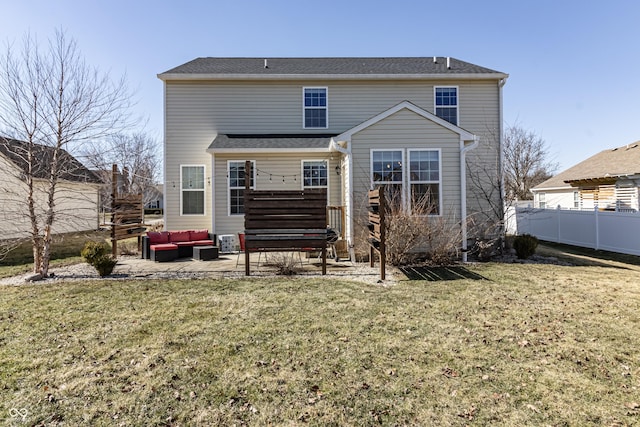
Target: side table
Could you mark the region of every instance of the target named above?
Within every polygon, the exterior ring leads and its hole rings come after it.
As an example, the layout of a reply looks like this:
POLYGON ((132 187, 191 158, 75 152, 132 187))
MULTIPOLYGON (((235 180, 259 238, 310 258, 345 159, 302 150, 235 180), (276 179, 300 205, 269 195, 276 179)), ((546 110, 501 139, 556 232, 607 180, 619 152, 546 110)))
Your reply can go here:
POLYGON ((193 259, 197 260, 206 261, 218 258, 218 246, 193 246, 193 259))

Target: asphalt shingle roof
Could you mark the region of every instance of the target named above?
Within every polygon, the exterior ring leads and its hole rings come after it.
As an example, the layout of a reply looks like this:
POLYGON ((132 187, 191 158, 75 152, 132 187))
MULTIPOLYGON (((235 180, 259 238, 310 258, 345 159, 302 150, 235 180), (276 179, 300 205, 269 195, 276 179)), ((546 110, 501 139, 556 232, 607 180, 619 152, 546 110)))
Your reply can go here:
MULTIPOLYGON (((76 158, 72 156, 65 150, 61 150, 59 157, 62 172, 59 178, 68 181, 94 183, 99 183, 100 181, 96 175, 79 162, 76 158)), ((26 142, 8 138, 0 137, 0 153, 4 155, 22 171, 28 172, 28 162, 27 157, 29 148, 26 142)), ((35 160, 32 166, 33 177, 40 179, 48 179, 51 169, 51 164, 54 150, 50 147, 38 144, 34 144, 33 149, 33 155, 35 160)))
POLYGON ((640 141, 628 145, 612 149, 604 150, 597 154, 581 162, 538 185, 533 189, 538 190, 551 188, 568 187, 567 181, 585 180, 640 174, 640 141))
POLYGON ((264 135, 252 134, 248 135, 226 134, 218 134, 209 147, 209 150, 222 149, 297 149, 306 148, 310 149, 319 148, 328 148, 330 143, 330 138, 336 135, 276 135, 270 134, 264 135))
POLYGON ((449 74, 499 74, 507 77, 504 73, 449 57, 449 68, 447 68, 447 57, 437 57, 434 63, 434 57, 385 57, 341 58, 227 58, 201 57, 193 60, 160 74, 159 78, 169 74, 178 75, 197 74, 208 75, 249 75, 258 76, 281 75, 416 75, 449 74))

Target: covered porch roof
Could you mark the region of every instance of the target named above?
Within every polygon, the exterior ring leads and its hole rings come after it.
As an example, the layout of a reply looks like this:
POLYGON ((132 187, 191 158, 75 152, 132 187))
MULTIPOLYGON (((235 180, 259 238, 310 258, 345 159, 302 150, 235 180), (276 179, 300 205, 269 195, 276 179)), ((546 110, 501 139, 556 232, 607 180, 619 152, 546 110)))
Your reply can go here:
POLYGON ((331 140, 336 134, 218 134, 206 150, 210 153, 241 153, 272 152, 326 152, 333 151, 331 147, 331 140))

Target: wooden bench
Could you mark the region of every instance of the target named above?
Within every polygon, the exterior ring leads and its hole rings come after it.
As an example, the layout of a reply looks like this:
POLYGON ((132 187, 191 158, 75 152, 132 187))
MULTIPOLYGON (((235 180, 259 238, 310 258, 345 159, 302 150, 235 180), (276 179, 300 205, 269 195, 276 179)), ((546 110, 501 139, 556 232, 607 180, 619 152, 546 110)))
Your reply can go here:
POLYGON ((245 225, 245 274, 250 276, 250 252, 287 251, 320 251, 322 255, 322 274, 326 275, 327 239, 327 194, 326 189, 314 189, 294 191, 245 190, 244 197, 245 225))

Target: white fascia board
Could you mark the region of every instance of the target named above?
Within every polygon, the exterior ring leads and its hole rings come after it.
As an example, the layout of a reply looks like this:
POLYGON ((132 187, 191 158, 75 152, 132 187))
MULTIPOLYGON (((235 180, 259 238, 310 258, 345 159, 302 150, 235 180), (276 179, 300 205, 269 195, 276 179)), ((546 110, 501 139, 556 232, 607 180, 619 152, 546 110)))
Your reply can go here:
POLYGON ((184 73, 163 73, 156 76, 161 80, 166 81, 177 80, 175 81, 188 80, 360 80, 364 81, 369 80, 500 80, 508 78, 508 74, 500 73, 489 73, 485 74, 473 73, 447 74, 264 74, 210 74, 204 73, 200 74, 184 73))
POLYGON ((336 141, 350 141, 353 135, 373 125, 404 109, 409 110, 459 135, 462 141, 476 141, 477 137, 473 134, 439 117, 423 109, 408 101, 404 101, 387 110, 344 132, 333 139, 336 141))
POLYGON ((533 193, 549 191, 568 190, 572 190, 576 188, 577 187, 568 186, 564 186, 566 187, 554 187, 536 188, 532 188, 529 190, 533 193))

